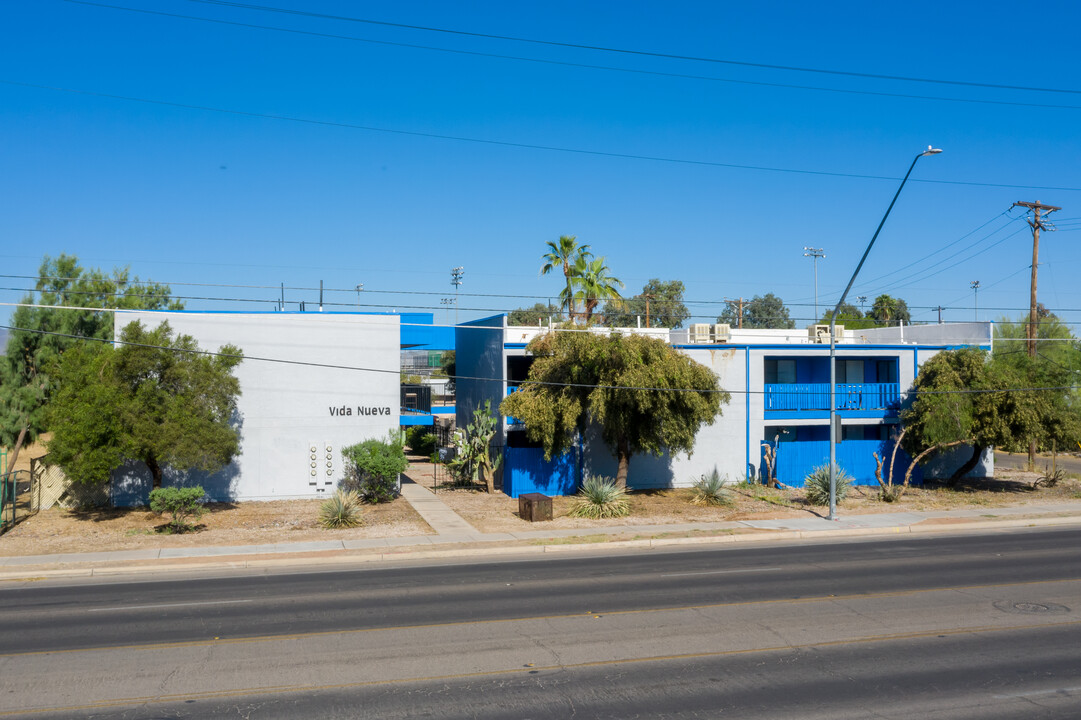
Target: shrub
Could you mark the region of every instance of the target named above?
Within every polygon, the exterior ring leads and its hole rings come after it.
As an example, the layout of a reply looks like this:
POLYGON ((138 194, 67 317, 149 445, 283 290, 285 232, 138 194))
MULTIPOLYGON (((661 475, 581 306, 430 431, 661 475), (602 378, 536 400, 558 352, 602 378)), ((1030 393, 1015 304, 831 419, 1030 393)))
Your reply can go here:
POLYGON ((408 466, 402 442, 393 433, 385 440, 370 439, 342 449, 342 454, 345 461, 345 478, 341 484, 342 489, 355 491, 364 502, 375 503, 388 502, 396 498, 398 477, 408 466))
MULTIPOLYGON (((813 505, 829 505, 830 492, 829 465, 816 466, 805 479, 805 488, 807 500, 813 505)), ((836 486, 836 500, 839 504, 846 497, 852 480, 850 476, 838 467, 835 480, 836 486)))
POLYGON ((576 498, 576 504, 568 514, 572 516, 596 519, 622 517, 629 515, 629 506, 626 490, 618 486, 612 478, 601 476, 589 476, 583 484, 576 498))
POLYGON ((716 467, 710 473, 702 476, 693 485, 692 503, 713 506, 723 506, 732 505, 734 501, 716 467))
POLYGON ((336 529, 356 527, 362 523, 360 506, 360 498, 355 491, 339 489, 335 494, 322 503, 320 507, 319 522, 322 527, 329 529, 336 529))
POLYGON ((410 447, 414 454, 429 456, 435 452, 437 445, 437 437, 422 426, 412 426, 406 432, 406 444, 410 447))
POLYGON ((188 523, 188 518, 195 519, 200 518, 205 510, 201 500, 205 494, 204 489, 200 486, 193 487, 165 487, 152 490, 149 497, 151 510, 159 515, 167 512, 172 514, 172 518, 169 526, 172 532, 181 533, 195 529, 192 525, 188 523))

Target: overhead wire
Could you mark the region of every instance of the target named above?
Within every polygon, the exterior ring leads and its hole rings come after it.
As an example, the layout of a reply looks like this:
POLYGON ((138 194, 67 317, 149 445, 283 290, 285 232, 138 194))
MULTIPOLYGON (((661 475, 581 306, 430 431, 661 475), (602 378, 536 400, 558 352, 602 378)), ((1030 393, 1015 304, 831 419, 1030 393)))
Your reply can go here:
MULTIPOLYGON (((114 345, 118 344, 149 349, 164 350, 197 355, 329 369, 400 375, 401 369, 376 368, 280 358, 228 353, 206 350, 174 347, 99 338, 60 332, 32 329, 0 324, 0 328, 15 332, 20 332, 114 345)), ((703 390, 663 387, 574 383, 560 383, 527 379, 519 382, 519 385, 532 385, 589 389, 629 390, 634 391, 746 394, 766 394, 766 390, 733 389, 703 390)), ((1080 386, 1035 387, 951 390, 947 391, 908 391, 909 394, 974 394, 1072 390, 1081 388, 1080 386)), ((498 382, 506 381, 505 377, 485 377, 460 375, 455 373, 454 380, 472 380, 498 382)))
POLYGON ((461 36, 523 43, 546 46, 628 55, 785 71, 871 79, 1008 90, 1081 95, 1081 90, 955 80, 817 68, 802 66, 764 63, 698 56, 539 39, 393 22, 291 9, 222 0, 188 0, 194 3, 299 16, 461 36))
POLYGON ((947 97, 843 88, 839 88, 759 81, 601 65, 541 58, 537 58, 366 38, 353 36, 265 25, 116 5, 85 0, 63 0, 73 4, 179 19, 183 19, 243 28, 265 30, 328 39, 351 41, 377 45, 432 51, 466 56, 481 57, 548 65, 650 76, 786 89, 792 89, 843 94, 932 101, 1056 109, 1081 110, 1081 105, 1069 105, 969 98, 947 97))
MULTIPOLYGON (((15 86, 137 103, 209 112, 242 117, 265 119, 326 127, 483 145, 489 146, 543 151, 586 156, 694 166, 843 178, 898 181, 899 177, 754 165, 652 155, 606 151, 533 143, 497 140, 484 138, 400 129, 271 113, 266 113, 155 99, 20 81, 0 77, 0 83, 15 86)), ((988 187, 1069 192, 1081 192, 1081 187, 1048 186, 916 178, 911 178, 909 182, 977 187, 988 187)))

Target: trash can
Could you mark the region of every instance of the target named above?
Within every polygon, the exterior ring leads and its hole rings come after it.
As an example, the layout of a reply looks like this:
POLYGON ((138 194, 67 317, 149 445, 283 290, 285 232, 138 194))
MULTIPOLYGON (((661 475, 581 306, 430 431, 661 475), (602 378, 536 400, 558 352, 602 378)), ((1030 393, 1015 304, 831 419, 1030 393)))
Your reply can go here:
POLYGON ((538 493, 527 493, 519 496, 519 516, 523 519, 531 522, 544 521, 552 520, 552 499, 544 494, 538 493))

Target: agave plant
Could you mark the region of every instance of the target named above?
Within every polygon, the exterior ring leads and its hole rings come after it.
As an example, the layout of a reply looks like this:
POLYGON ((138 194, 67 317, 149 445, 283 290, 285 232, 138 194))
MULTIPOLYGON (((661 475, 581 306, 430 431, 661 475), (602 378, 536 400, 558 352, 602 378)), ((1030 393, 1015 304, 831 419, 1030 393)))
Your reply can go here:
MULTIPOLYGON (((815 467, 805 479, 805 488, 807 500, 813 505, 828 505, 830 496, 830 481, 828 464, 815 467)), ((838 467, 835 478, 836 500, 839 504, 847 494, 853 478, 838 467)))
POLYGON ((583 484, 576 498, 576 504, 568 514, 572 516, 596 519, 623 517, 629 514, 629 506, 626 490, 618 486, 613 478, 602 476, 589 476, 583 484))
POLYGON ((362 524, 360 504, 360 498, 355 490, 339 490, 321 504, 319 518, 319 523, 326 529, 338 529, 355 527, 362 524))
POLYGON ((716 467, 710 473, 703 475, 693 485, 692 503, 701 505, 716 506, 725 506, 733 504, 733 499, 716 467))

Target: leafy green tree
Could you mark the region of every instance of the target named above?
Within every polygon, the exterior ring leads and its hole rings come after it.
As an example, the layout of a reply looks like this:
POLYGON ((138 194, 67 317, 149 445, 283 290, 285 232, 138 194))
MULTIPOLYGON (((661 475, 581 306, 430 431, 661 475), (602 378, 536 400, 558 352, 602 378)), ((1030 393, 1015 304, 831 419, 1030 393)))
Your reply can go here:
POLYGON ((1025 438, 1071 444, 1081 438, 1081 418, 1070 393, 1062 388, 1069 386, 1070 372, 1022 353, 991 358, 985 351, 973 348, 941 352, 922 366, 915 384, 916 400, 900 414, 904 429, 904 445, 916 461, 938 449, 963 444, 972 445, 973 454, 948 480, 952 484, 975 467, 984 451, 993 447, 1013 444, 1025 438))
POLYGON ((618 462, 617 484, 626 487, 630 459, 635 453, 692 452, 697 433, 703 424, 712 424, 731 396, 719 388, 715 373, 659 340, 634 334, 614 333, 604 336, 575 332, 552 332, 534 339, 527 348, 536 358, 521 389, 502 401, 500 411, 523 421, 529 439, 542 444, 548 459, 569 449, 590 420, 600 426, 605 443, 614 451, 618 462))
MULTIPOLYGON (((856 307, 849 303, 843 303, 840 307, 837 317, 837 324, 845 326, 846 329, 851 329, 872 328, 877 326, 876 321, 868 316, 866 316, 856 307)), ((833 310, 831 309, 825 312, 818 324, 829 324, 833 315, 833 310)))
MULTIPOLYGON (((761 329, 793 329, 795 325, 794 321, 790 318, 789 311, 780 298, 771 292, 763 296, 756 295, 749 301, 743 304, 742 328, 761 329)), ((729 304, 718 318, 716 322, 729 324, 733 327, 740 326, 739 306, 729 304)))
POLYGON ((44 417, 54 435, 48 446, 48 462, 59 466, 72 481, 95 484, 108 482, 111 472, 128 460, 142 461, 152 473, 154 489, 161 487, 164 468, 213 472, 227 465, 239 450, 239 436, 233 421, 240 384, 231 371, 243 360, 239 348, 224 345, 216 356, 204 354, 190 335, 175 336, 166 321, 154 330, 146 330, 140 322, 132 322, 121 331, 119 348, 87 341, 63 354, 55 371, 57 388, 44 417))
POLYGON ((543 264, 539 274, 545 275, 557 269, 561 270, 565 278, 566 286, 560 294, 561 307, 566 307, 568 317, 572 322, 575 317, 575 311, 574 302, 575 298, 573 281, 576 276, 578 263, 587 261, 592 255, 587 244, 578 245, 576 237, 565 235, 560 237, 558 241, 546 241, 549 251, 542 256, 543 264))
POLYGON ((538 302, 534 304, 531 308, 519 308, 512 311, 508 314, 508 325, 521 326, 537 326, 538 323, 547 324, 548 319, 553 316, 558 316, 562 310, 552 305, 538 302))
POLYGON ((679 328, 690 316, 690 312, 684 302, 685 285, 680 280, 664 281, 653 277, 646 283, 641 293, 624 300, 620 308, 605 309, 605 324, 611 327, 635 327, 641 318, 646 327, 679 328))
POLYGON ((13 468, 23 447, 48 429, 44 422, 45 408, 57 384, 49 374, 66 350, 83 342, 80 338, 112 340, 114 331, 114 309, 182 309, 183 303, 171 299, 169 286, 139 280, 130 276, 127 268, 116 268, 110 275, 96 269, 83 269, 76 257, 63 254, 56 258, 44 257, 34 291, 27 295, 13 314, 11 324, 18 329, 9 333, 5 357, 0 358, 0 444, 10 449, 7 471, 13 468))
POLYGON ((903 299, 893 297, 887 294, 882 294, 876 298, 870 311, 866 316, 881 326, 895 326, 902 322, 907 325, 911 323, 911 315, 906 303, 903 299))
POLYGON ((602 302, 616 309, 622 307, 622 298, 616 286, 623 288, 623 282, 611 275, 603 257, 590 260, 580 256, 576 262, 574 283, 578 288, 574 298, 581 300, 584 311, 584 320, 587 325, 591 323, 593 316, 602 302))
POLYGON ((449 380, 447 388, 449 392, 453 393, 455 389, 456 359, 456 351, 452 350, 447 350, 442 353, 440 361, 442 371, 449 380))

